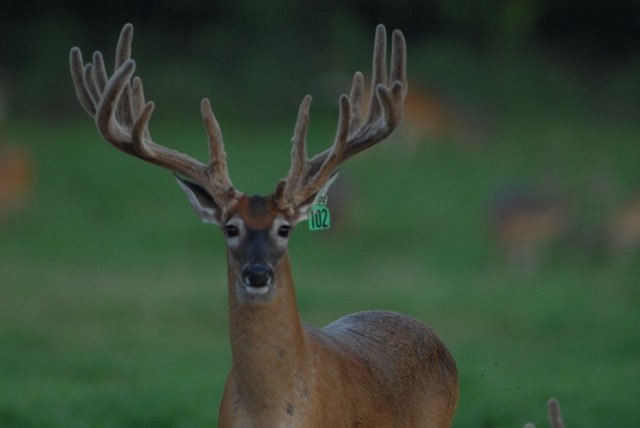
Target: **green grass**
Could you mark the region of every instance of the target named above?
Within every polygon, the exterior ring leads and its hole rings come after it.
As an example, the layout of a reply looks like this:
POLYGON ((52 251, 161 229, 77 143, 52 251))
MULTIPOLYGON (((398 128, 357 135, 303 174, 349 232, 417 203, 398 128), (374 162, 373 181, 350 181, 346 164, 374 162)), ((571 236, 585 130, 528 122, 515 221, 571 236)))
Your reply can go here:
MULTIPOLYGON (((342 236, 297 230, 291 246, 300 310, 305 321, 321 326, 347 313, 377 307, 408 313, 432 325, 448 344, 457 361, 461 379, 461 397, 455 427, 519 427, 531 419, 545 427, 545 401, 552 396, 559 398, 569 427, 640 426, 640 268, 636 261, 625 266, 576 254, 576 249, 562 249, 532 277, 513 277, 495 265, 486 236, 486 207, 493 188, 510 180, 533 181, 553 167, 565 187, 577 195, 578 213, 595 204, 581 186, 605 153, 626 190, 636 178, 640 157, 638 124, 610 124, 577 119, 558 121, 551 116, 511 121, 497 130, 486 147, 462 152, 447 145, 423 146, 414 157, 395 155, 391 141, 346 164, 343 177, 352 187, 352 218, 342 236)), ((29 211, 0 229, 0 427, 189 427, 214 426, 230 357, 227 334, 224 244, 217 231, 198 222, 169 174, 125 156, 101 142, 87 121, 78 126, 67 124, 37 126, 15 123, 9 132, 32 151, 37 161, 37 184, 29 211)), ((268 193, 287 168, 291 123, 262 133, 223 123, 233 182, 245 192, 268 193)), ((161 127, 154 121, 154 138, 167 145, 203 158, 206 147, 201 125, 192 123, 161 127)), ((311 133, 313 151, 332 139, 333 121, 314 118, 311 133)))

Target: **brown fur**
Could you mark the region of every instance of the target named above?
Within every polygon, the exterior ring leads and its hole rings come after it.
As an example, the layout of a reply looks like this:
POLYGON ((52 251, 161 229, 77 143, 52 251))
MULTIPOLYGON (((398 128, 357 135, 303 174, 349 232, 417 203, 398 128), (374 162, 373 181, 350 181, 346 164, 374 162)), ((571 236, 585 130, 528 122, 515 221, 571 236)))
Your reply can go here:
MULTIPOLYGON (((230 330, 233 365, 227 381, 221 406, 219 423, 222 427, 450 427, 458 398, 458 381, 455 362, 443 343, 432 330, 417 320, 397 313, 378 311, 361 312, 344 317, 321 329, 302 324, 297 307, 289 255, 285 254, 275 267, 275 293, 272 300, 248 303, 237 295, 238 269, 232 266, 235 261, 229 254, 229 296, 230 330)), ((243 198, 239 202, 235 213, 241 217, 246 227, 266 228, 268 219, 272 222, 278 214, 269 198, 243 198)))

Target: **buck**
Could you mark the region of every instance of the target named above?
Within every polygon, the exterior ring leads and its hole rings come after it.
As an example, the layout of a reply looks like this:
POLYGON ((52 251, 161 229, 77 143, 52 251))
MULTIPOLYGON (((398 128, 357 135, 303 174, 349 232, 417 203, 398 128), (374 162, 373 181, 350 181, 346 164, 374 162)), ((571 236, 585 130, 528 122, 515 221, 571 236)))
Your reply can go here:
POLYGON ((335 179, 337 167, 349 158, 383 140, 396 128, 401 119, 407 85, 404 35, 399 31, 393 31, 390 76, 386 64, 386 30, 381 24, 376 30, 373 61, 373 101, 364 113, 359 107, 365 85, 362 73, 356 72, 350 94, 339 97, 339 118, 335 140, 330 148, 308 160, 306 143, 311 97, 305 96, 300 105, 292 141, 291 164, 288 173, 268 196, 248 196, 235 188, 229 177, 221 131, 207 98, 201 102, 201 111, 209 143, 209 159, 207 164, 153 142, 147 126, 155 104, 145 101, 141 80, 133 75, 136 63, 130 58, 133 27, 129 23, 123 27, 117 47, 115 72, 108 78, 101 52, 94 53, 92 62, 85 65, 78 47, 70 51, 71 73, 80 104, 94 118, 99 134, 119 150, 172 171, 195 211, 203 222, 218 225, 226 238, 228 275, 229 318, 232 366, 226 382, 219 415, 219 426, 224 427, 450 427, 458 399, 458 380, 455 362, 446 347, 432 329, 408 316, 386 311, 368 311, 348 315, 320 329, 302 323, 296 302, 288 242, 293 229, 308 216, 310 207, 335 179))

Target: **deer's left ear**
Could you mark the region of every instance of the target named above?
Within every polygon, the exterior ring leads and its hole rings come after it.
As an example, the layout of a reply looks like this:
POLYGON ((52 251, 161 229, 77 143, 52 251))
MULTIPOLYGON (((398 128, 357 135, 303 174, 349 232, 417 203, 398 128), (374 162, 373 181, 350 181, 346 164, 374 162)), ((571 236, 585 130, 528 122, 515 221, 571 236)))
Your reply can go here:
POLYGON ((183 179, 176 175, 177 181, 180 187, 185 193, 193 209, 203 222, 206 223, 219 225, 222 211, 220 207, 204 188, 190 181, 183 179))
POLYGON ((293 222, 296 224, 305 220, 308 218, 308 213, 311 207, 316 204, 326 204, 327 195, 331 186, 336 180, 338 178, 339 172, 335 172, 324 185, 320 190, 310 197, 305 201, 298 207, 298 215, 293 222))

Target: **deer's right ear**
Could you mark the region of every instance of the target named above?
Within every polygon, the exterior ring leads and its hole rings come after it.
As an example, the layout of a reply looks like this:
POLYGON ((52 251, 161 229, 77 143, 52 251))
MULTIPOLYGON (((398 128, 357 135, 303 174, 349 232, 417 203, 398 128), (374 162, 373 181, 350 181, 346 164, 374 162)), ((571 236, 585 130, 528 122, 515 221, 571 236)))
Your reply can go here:
POLYGON ((336 180, 338 178, 339 172, 335 171, 332 175, 319 191, 314 194, 309 198, 298 207, 299 216, 295 219, 294 224, 296 224, 307 219, 308 217, 308 213, 310 208, 317 203, 326 204, 326 196, 331 186, 336 180))
POLYGON ((220 225, 220 217, 222 210, 205 189, 198 185, 190 181, 183 179, 176 175, 177 181, 180 187, 185 193, 192 207, 196 213, 204 223, 220 225))

